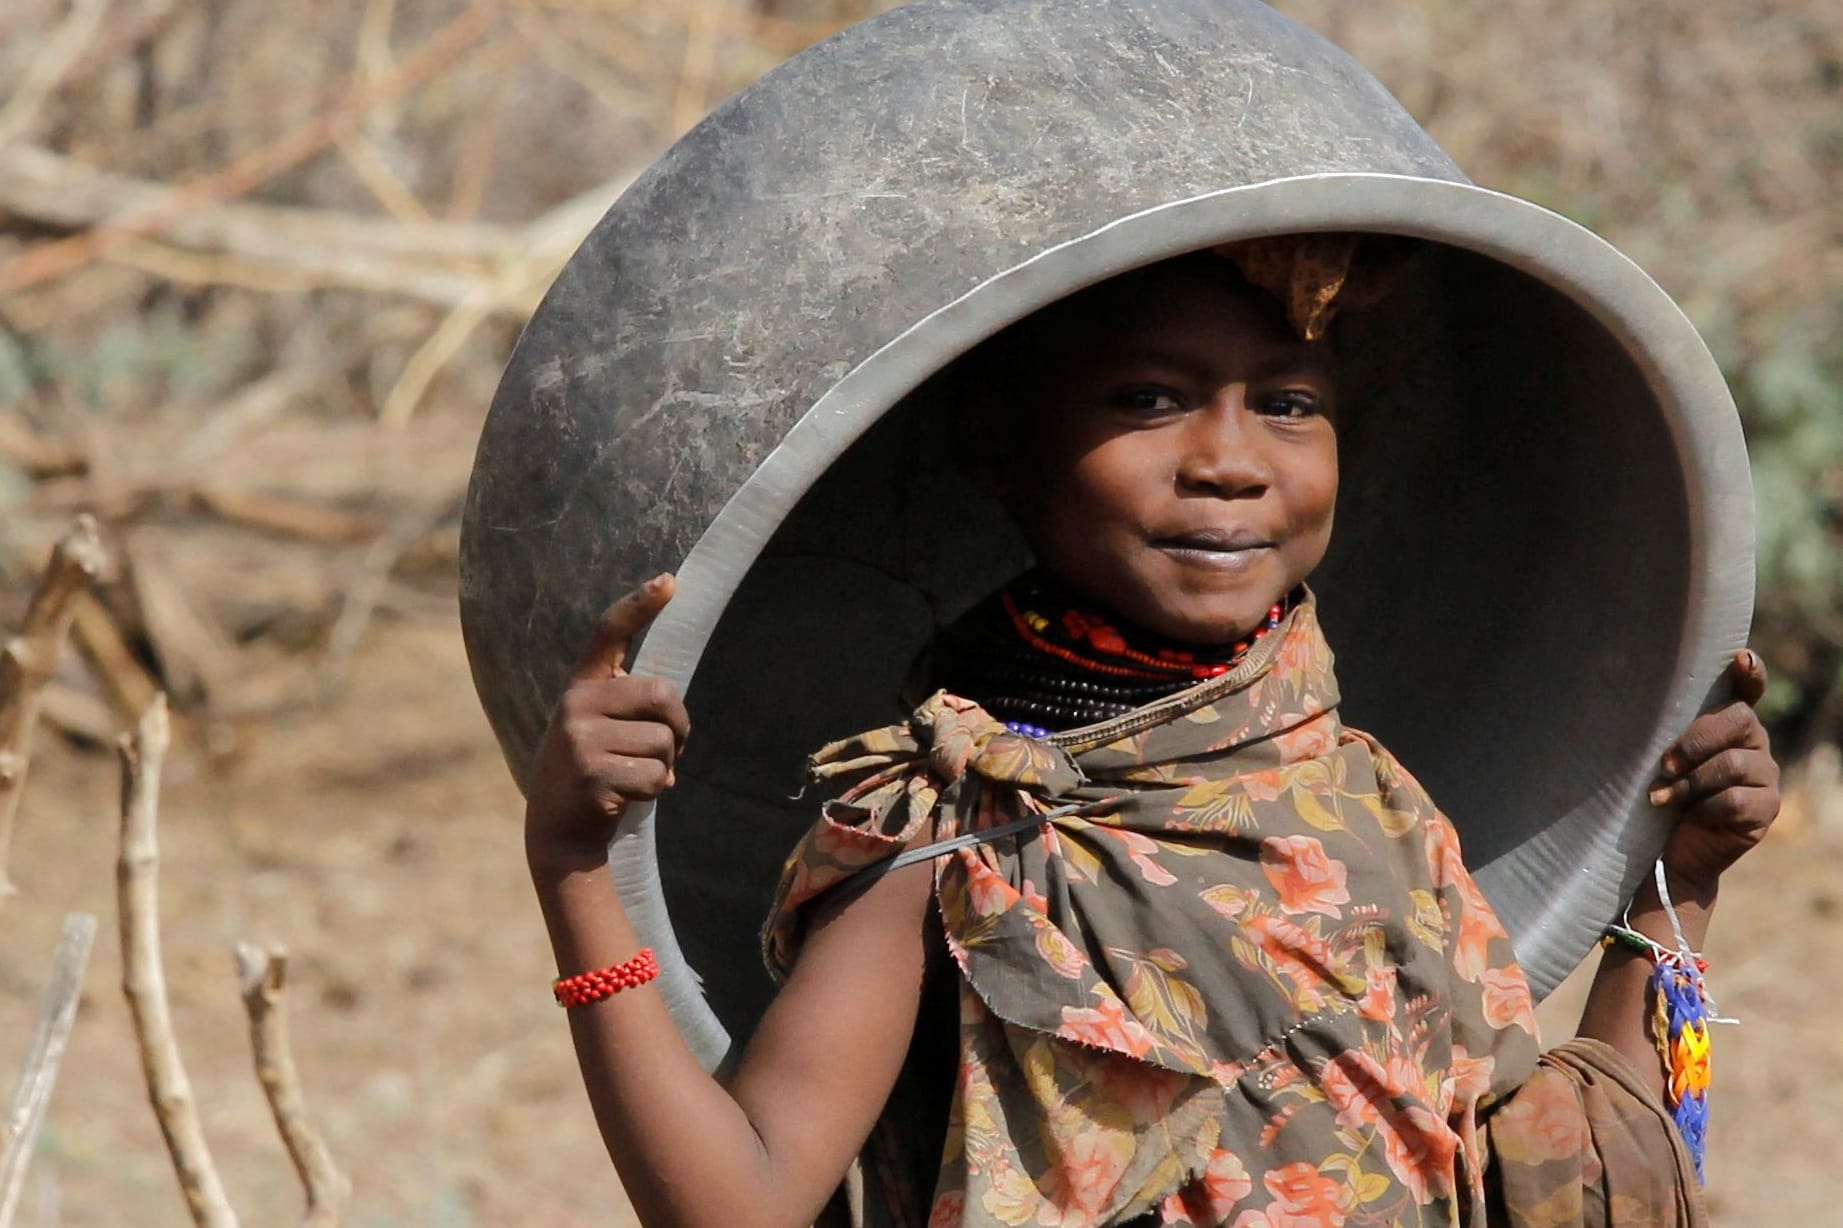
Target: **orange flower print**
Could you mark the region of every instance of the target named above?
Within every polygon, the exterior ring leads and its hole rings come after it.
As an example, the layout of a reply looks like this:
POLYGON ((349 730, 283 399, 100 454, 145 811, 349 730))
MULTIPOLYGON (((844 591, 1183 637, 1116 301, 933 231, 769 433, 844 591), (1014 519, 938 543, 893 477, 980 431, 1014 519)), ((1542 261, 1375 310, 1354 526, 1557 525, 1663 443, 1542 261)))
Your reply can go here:
POLYGON ((1125 845, 1129 856, 1147 883, 1156 886, 1168 886, 1177 882, 1176 877, 1152 859, 1151 855, 1161 851, 1159 843, 1138 833, 1116 828, 1097 827, 1093 830, 1111 837, 1125 845))
POLYGON ((1248 1196, 1252 1188, 1252 1181, 1244 1165, 1236 1155, 1228 1150, 1219 1149, 1214 1151, 1204 1170, 1200 1183, 1209 1215, 1215 1219, 1226 1219, 1235 1205, 1248 1196))
POLYGON ((1386 1161, 1399 1180, 1423 1204, 1433 1197, 1450 1195, 1455 1185, 1454 1162, 1460 1139, 1446 1122, 1422 1105, 1411 1105, 1386 1119, 1386 1127, 1381 1133, 1386 1161))
POLYGON ((983 917, 994 916, 1011 908, 1020 898, 1017 889, 975 855, 961 856, 960 861, 967 875, 967 892, 974 914, 983 917))
POLYGON ((1136 1058, 1144 1057, 1154 1048, 1155 1040, 1145 1027, 1127 1013, 1124 1004, 1115 996, 1106 994, 1097 1008, 1063 1007, 1057 1035, 1089 1046, 1112 1050, 1136 1058))
POLYGON ((1074 980, 1080 978, 1088 963, 1084 955, 1059 929, 1045 921, 1039 921, 1035 943, 1038 952, 1049 966, 1059 975, 1074 980))
POLYGON ((1190 1076, 1141 1062, 1103 1058, 1091 1065, 1090 1074, 1099 1102, 1122 1109, 1136 1122, 1162 1121, 1189 1083, 1190 1076))
POLYGON ((1235 1206, 1249 1195, 1253 1183, 1239 1158, 1230 1151, 1218 1149, 1211 1156, 1202 1174, 1177 1192, 1167 1197, 1160 1205, 1160 1221, 1165 1224, 1212 1226, 1228 1223, 1235 1206))
POLYGON ((1035 1221, 1044 1228, 1085 1228, 1102 1223, 1137 1147, 1129 1133, 1092 1128, 1068 1133, 1050 1169, 1041 1175, 1042 1202, 1035 1221))
POLYGON ((1376 1022, 1386 1022, 1394 1018, 1397 1004, 1395 991, 1396 977, 1394 969, 1377 966, 1372 966, 1368 969, 1365 993, 1358 1003, 1358 1011, 1366 1018, 1376 1022))
POLYGON ((1335 727, 1330 721, 1311 719, 1273 735, 1273 743, 1276 751, 1288 762, 1316 759, 1333 753, 1338 748, 1335 727))
POLYGON ((1574 1158, 1592 1150, 1589 1127, 1581 1110, 1577 1091, 1565 1080, 1540 1074, 1525 1083, 1492 1118, 1490 1132, 1498 1155, 1511 1164, 1538 1164, 1574 1158))
POLYGON ((1518 1026, 1534 1037, 1536 1030, 1532 997, 1528 982, 1518 965, 1513 963, 1507 967, 1486 969, 1481 978, 1484 1019, 1489 1026, 1500 1029, 1518 1026))
MULTIPOLYGON (((1291 981, 1303 1005, 1306 1000, 1321 1002, 1326 991, 1336 987, 1346 987, 1347 977, 1335 966, 1336 958, 1329 944, 1321 937, 1295 922, 1269 914, 1256 914, 1245 919, 1243 929, 1272 964, 1274 970, 1291 981)), ((1348 986, 1353 993, 1357 986, 1348 986)))
POLYGON ((1380 1138, 1391 1171, 1416 1200, 1424 1205, 1432 1195, 1449 1193, 1453 1183, 1453 1162, 1459 1139, 1446 1122, 1419 1103, 1401 1103, 1414 1079, 1408 1063, 1400 1062, 1390 1071, 1362 1050, 1346 1050, 1327 1062, 1321 1071, 1321 1083, 1341 1125, 1380 1138))
POLYGON ((1343 863, 1327 856, 1321 841, 1311 836, 1295 835, 1283 837, 1268 837, 1262 841, 1261 858, 1263 871, 1279 893, 1281 908, 1288 913, 1317 913, 1335 918, 1341 915, 1337 905, 1350 903, 1350 896, 1346 886, 1347 870, 1343 863))
POLYGON ((1341 1182, 1325 1176, 1310 1162, 1300 1161, 1269 1171, 1264 1178, 1264 1185, 1274 1200, 1266 1210, 1267 1221, 1275 1228, 1341 1228, 1347 1214, 1343 1201, 1346 1186, 1341 1182))
POLYGON ((956 1191, 943 1194, 935 1200, 929 1218, 927 1228, 961 1228, 965 1217, 965 1196, 963 1192, 956 1191))
POLYGON ((1465 1105, 1474 1104, 1489 1092, 1496 1059, 1488 1054, 1474 1058, 1463 1045, 1454 1044, 1442 1084, 1442 1098, 1449 1106, 1454 1104, 1465 1105))
POLYGON ((1236 778, 1247 798, 1257 802, 1271 802, 1278 799, 1290 786, 1288 782, 1289 773, 1287 768, 1283 766, 1247 773, 1236 778))

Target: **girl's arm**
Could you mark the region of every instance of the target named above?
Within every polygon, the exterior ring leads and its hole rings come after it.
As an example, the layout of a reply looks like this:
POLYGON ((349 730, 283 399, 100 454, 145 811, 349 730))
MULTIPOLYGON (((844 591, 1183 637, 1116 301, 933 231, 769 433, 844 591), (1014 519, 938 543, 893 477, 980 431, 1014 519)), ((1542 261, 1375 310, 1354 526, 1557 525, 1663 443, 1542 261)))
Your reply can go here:
MULTIPOLYGON (((1682 807, 1681 817, 1660 858, 1684 938, 1693 950, 1702 950, 1722 873, 1763 838, 1780 808, 1779 769, 1771 754, 1767 735, 1753 708, 1765 690, 1766 673, 1757 653, 1740 653, 1729 670, 1736 702, 1697 719, 1663 757, 1662 774, 1650 795, 1654 805, 1682 807)), ((1652 966, 1643 956, 1621 945, 1605 951, 1582 1017, 1579 1034, 1608 1043, 1628 1059, 1661 1097, 1664 1090, 1664 1073, 1646 1023, 1652 1011, 1648 988, 1652 966)), ((1648 880, 1634 899, 1629 914, 1629 927, 1674 950, 1679 943, 1654 883, 1648 880)))
MULTIPOLYGON (((793 974, 770 1006, 727 1086, 701 1070, 653 986, 639 987, 570 1011, 570 1026, 588 1096, 607 1147, 642 1224, 660 1226, 808 1225, 830 1197, 887 1099, 907 1050, 919 1006, 925 957, 925 915, 931 895, 931 868, 920 864, 888 875, 849 903, 818 911, 793 974)), ((663 577, 610 608, 558 709, 537 755, 526 815, 527 856, 562 976, 626 961, 641 945, 605 868, 607 838, 627 802, 655 797, 667 787, 688 727, 682 703, 666 683, 622 673, 628 645, 672 596, 671 577, 663 577)))

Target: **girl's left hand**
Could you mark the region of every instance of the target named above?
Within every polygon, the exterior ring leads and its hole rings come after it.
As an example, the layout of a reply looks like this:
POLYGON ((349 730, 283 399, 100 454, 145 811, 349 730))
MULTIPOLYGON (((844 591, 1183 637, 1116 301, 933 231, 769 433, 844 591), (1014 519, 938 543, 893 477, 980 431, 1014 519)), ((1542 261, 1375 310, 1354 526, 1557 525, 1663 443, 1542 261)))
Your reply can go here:
POLYGON ((1690 886, 1712 889, 1721 873, 1761 841, 1780 809, 1779 768, 1770 751, 1768 736, 1754 709, 1766 686, 1766 667, 1757 653, 1746 649, 1737 655, 1728 672, 1736 701, 1698 718, 1662 757, 1662 772, 1648 795, 1653 805, 1681 807, 1680 819, 1661 856, 1666 870, 1690 886))

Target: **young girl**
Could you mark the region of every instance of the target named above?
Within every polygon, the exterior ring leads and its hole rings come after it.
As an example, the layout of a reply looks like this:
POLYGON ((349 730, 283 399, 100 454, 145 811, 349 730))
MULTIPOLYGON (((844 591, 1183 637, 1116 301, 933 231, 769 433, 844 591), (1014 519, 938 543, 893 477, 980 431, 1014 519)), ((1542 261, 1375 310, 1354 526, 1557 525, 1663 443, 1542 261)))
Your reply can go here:
POLYGON ((1338 483, 1339 404, 1330 316, 1351 301, 1366 272, 1304 240, 1181 257, 1108 281, 1024 321, 961 361, 961 425, 974 468, 1027 535, 1039 564, 942 633, 927 658, 922 699, 905 724, 826 747, 812 763, 817 777, 860 776, 792 854, 765 937, 770 964, 786 981, 728 1078, 706 1076, 674 1029, 605 867, 607 843, 625 806, 668 790, 690 732, 684 706, 668 684, 622 671, 630 645, 674 593, 665 575, 609 608, 558 706, 531 775, 526 842, 587 1089, 611 1156, 645 1225, 806 1225, 819 1216, 861 1152, 876 1195, 855 1212, 913 1225, 1190 1223, 1230 1225, 1692 1223, 1702 1218, 1698 1178, 1667 1105, 1697 1091, 1669 1088, 1652 1032, 1656 959, 1701 945, 1722 873, 1766 831, 1778 808, 1777 770, 1752 707, 1765 682, 1759 658, 1743 652, 1730 671, 1737 702, 1696 720, 1664 757, 1652 801, 1680 813, 1654 886, 1631 901, 1624 943, 1607 951, 1576 1040, 1539 1056, 1529 991, 1503 928, 1465 869, 1451 825, 1383 746, 1338 722, 1338 690, 1306 580, 1328 548, 1338 483))

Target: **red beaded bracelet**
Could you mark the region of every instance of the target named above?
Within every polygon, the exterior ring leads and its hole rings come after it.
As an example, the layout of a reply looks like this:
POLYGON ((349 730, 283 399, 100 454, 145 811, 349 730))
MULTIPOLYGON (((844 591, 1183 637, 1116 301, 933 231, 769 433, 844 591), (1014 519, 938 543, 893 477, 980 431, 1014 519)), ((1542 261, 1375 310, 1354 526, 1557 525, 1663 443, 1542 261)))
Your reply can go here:
POLYGON ((625 989, 640 986, 656 978, 660 970, 654 951, 650 947, 642 949, 633 959, 602 969, 553 980, 553 995, 560 1006, 571 1007, 586 1005, 609 997, 625 989))

